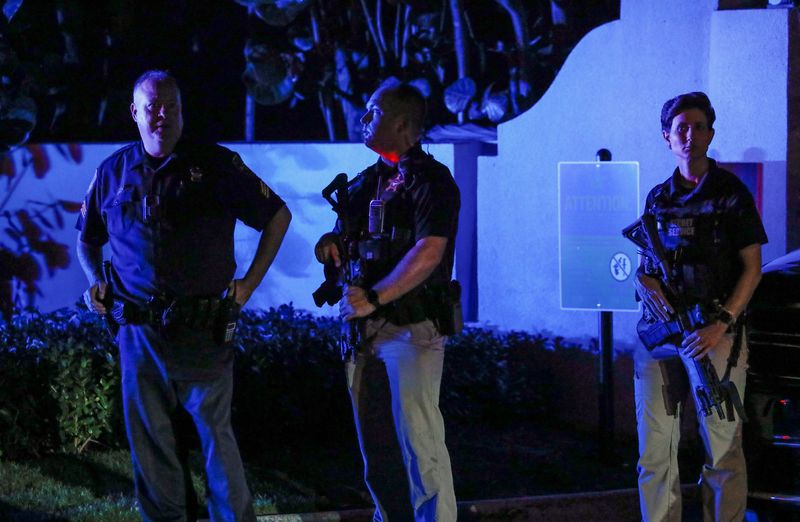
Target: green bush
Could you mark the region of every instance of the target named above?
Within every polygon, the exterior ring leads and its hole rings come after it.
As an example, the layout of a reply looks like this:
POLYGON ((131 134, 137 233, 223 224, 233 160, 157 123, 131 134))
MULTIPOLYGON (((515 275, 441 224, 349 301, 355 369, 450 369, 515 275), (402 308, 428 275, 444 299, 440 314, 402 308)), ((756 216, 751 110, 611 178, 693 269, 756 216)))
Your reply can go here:
MULTIPOLYGON (((58 451, 81 452, 92 440, 114 448, 126 446, 121 410, 117 351, 99 318, 83 309, 64 309, 46 314, 31 311, 15 316, 11 324, 0 324, 0 456, 10 457, 58 451)), ((354 441, 351 411, 338 344, 339 320, 318 316, 285 305, 267 310, 243 312, 236 340, 237 356, 232 422, 244 451, 263 452, 287 442, 337 445, 354 441)), ((441 406, 448 422, 504 422, 558 415, 557 395, 572 384, 562 382, 575 363, 583 373, 591 373, 595 355, 559 339, 521 332, 498 333, 486 328, 467 327, 462 334, 449 339, 442 387, 441 406)))
POLYGON ((0 326, 0 454, 7 456, 30 454, 36 455, 52 451, 81 452, 90 441, 102 441, 113 446, 119 443, 113 435, 115 421, 122 419, 118 402, 119 378, 115 350, 98 317, 83 310, 63 309, 49 314, 30 311, 15 315, 11 322, 0 326))
POLYGON ((238 358, 235 373, 234 397, 232 417, 237 436, 244 450, 265 451, 285 442, 332 443, 347 440, 351 434, 352 417, 338 341, 340 328, 338 320, 327 317, 318 317, 286 305, 264 311, 245 311, 237 333, 238 358))
POLYGON ((48 351, 44 355, 44 359, 50 367, 51 377, 49 389, 50 395, 59 404, 55 420, 61 445, 71 451, 81 452, 85 447, 110 431, 119 379, 116 361, 107 350, 95 350, 83 341, 70 336, 62 342, 53 343, 48 351))

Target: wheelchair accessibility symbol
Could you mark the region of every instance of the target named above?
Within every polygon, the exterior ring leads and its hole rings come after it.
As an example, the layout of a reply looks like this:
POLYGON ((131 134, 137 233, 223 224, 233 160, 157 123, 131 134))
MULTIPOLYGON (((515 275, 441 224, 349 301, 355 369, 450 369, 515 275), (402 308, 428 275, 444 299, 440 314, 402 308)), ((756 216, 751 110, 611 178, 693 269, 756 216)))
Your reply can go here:
POLYGON ((619 282, 627 280, 631 273, 632 266, 630 258, 624 253, 619 252, 614 254, 610 262, 610 269, 612 277, 619 282))

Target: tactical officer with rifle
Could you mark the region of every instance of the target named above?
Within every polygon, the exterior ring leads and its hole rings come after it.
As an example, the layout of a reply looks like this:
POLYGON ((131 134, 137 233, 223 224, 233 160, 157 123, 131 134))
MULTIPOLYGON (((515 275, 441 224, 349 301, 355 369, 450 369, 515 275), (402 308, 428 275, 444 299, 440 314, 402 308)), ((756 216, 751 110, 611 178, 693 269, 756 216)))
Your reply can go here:
POLYGON ((761 246, 768 240, 750 192, 736 176, 722 169, 706 155, 714 134, 715 112, 706 94, 694 91, 666 101, 661 112, 662 135, 678 164, 671 177, 649 191, 642 219, 624 232, 641 246, 644 254, 635 278, 636 291, 643 303, 643 317, 637 329, 643 342, 635 353, 635 395, 639 443, 638 480, 642 518, 646 521, 680 521, 681 499, 677 454, 680 434, 680 412, 690 389, 694 398, 706 457, 700 481, 705 521, 742 521, 746 510, 747 484, 745 461, 742 449, 742 409, 747 367, 747 343, 742 314, 761 278, 761 246))
POLYGON ((83 295, 88 308, 106 316, 120 349, 123 409, 133 463, 134 482, 141 516, 146 521, 165 520, 192 521, 197 519, 197 501, 191 482, 184 439, 175 427, 181 409, 189 413, 197 429, 206 467, 208 511, 211 521, 256 521, 230 419, 234 355, 231 343, 238 313, 262 280, 277 252, 292 216, 281 199, 244 164, 238 154, 215 144, 198 144, 181 139, 183 122, 180 92, 175 78, 165 71, 146 71, 134 84, 131 112, 142 140, 118 150, 101 163, 88 189, 78 222, 78 258, 91 286, 83 295), (235 269, 233 231, 237 219, 262 232, 255 254, 244 278, 233 280, 235 269), (104 264, 102 247, 108 242, 112 259, 104 264))
POLYGON ((459 191, 448 169, 422 150, 419 141, 425 116, 425 100, 416 88, 400 84, 380 88, 370 97, 362 120, 364 143, 381 157, 348 183, 342 174, 324 192, 340 215, 333 232, 323 235, 315 247, 316 258, 326 265, 327 280, 314 297, 332 304, 341 298, 340 315, 348 323, 342 336, 347 378, 365 470, 365 479, 376 507, 375 520, 455 521, 456 506, 450 462, 444 438, 444 422, 438 406, 446 337, 460 330, 458 284, 451 280, 459 206, 459 191), (329 197, 336 190, 337 200, 329 197))

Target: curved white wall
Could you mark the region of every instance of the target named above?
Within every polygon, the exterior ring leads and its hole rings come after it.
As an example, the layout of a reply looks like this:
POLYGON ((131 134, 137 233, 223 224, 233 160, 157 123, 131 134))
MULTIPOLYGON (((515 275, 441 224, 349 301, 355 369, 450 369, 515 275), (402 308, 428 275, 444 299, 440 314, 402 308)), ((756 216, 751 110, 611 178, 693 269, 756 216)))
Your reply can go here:
MULTIPOLYGON (((478 263, 479 319, 506 328, 548 330, 569 337, 597 336, 596 312, 565 312, 559 310, 557 198, 557 162, 593 160, 599 148, 611 149, 614 160, 640 162, 642 201, 650 187, 668 177, 675 164, 661 137, 659 118, 663 102, 679 93, 695 90, 707 91, 718 111, 717 137, 710 153, 722 161, 764 161, 765 218, 771 243, 765 250, 767 260, 785 252, 786 201, 777 196, 785 192, 787 141, 787 60, 790 11, 781 9, 717 12, 714 0, 623 0, 620 20, 602 26, 589 33, 573 51, 549 90, 533 108, 498 128, 498 157, 479 158, 478 191, 478 263)), ((615 336, 619 347, 632 346, 634 314, 616 314, 615 336)))

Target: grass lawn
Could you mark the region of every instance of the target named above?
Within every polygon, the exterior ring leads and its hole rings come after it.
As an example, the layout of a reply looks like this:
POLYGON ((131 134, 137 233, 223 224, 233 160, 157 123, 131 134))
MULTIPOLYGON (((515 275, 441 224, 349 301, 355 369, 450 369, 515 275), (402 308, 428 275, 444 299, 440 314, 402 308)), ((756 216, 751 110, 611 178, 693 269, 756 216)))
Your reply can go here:
POLYGON ((130 455, 124 451, 90 453, 83 456, 55 455, 28 462, 0 462, 0 519, 7 521, 69 520, 91 522, 110 521, 139 521, 131 495, 132 485, 130 478, 130 455))
MULTIPOLYGON (((68 455, 52 455, 35 460, 19 462, 0 461, 0 520, 7 522, 60 521, 89 522, 134 522, 140 520, 134 503, 129 451, 118 450, 90 452, 80 456, 68 455)), ((320 500, 315 493, 279 472, 248 467, 248 481, 254 493, 257 514, 272 514, 282 512, 313 511, 320 500)), ((201 473, 201 460, 197 454, 193 462, 193 483, 199 497, 203 498, 205 489, 201 473)))

